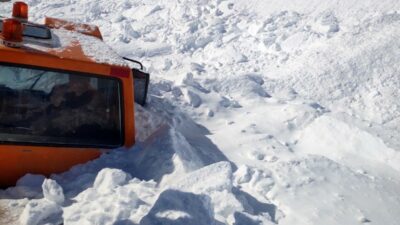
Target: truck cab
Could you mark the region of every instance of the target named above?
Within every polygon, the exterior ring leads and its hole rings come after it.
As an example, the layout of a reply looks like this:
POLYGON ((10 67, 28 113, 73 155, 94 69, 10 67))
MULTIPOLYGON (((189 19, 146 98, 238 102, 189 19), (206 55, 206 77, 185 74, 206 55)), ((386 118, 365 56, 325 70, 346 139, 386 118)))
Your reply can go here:
POLYGON ((0 187, 12 186, 21 177, 27 173, 48 175, 65 171, 73 166, 99 157, 102 153, 118 148, 130 149, 135 143, 134 102, 135 98, 135 74, 145 80, 137 89, 145 93, 137 93, 143 103, 147 93, 148 75, 140 70, 130 68, 126 61, 103 42, 99 28, 93 25, 79 24, 53 18, 46 18, 44 24, 31 23, 28 19, 28 6, 22 2, 14 2, 12 18, 0 18, 0 169, 0 187))

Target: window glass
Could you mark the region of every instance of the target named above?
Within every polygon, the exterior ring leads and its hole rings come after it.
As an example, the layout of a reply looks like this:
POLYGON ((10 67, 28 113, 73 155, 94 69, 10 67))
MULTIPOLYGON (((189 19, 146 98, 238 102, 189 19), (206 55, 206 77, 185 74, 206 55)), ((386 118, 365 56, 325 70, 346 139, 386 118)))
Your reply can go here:
MULTIPOLYGON (((23 36, 31 37, 35 38, 44 39, 51 39, 51 33, 49 28, 45 26, 40 25, 24 24, 25 26, 23 32, 23 36)), ((0 19, 0 32, 2 31, 3 23, 0 19)))
POLYGON ((11 66, 0 65, 0 142, 30 143, 50 145, 116 147, 122 145, 121 103, 119 80, 104 77, 52 71, 11 66))
POLYGON ((23 35, 25 36, 37 38, 44 39, 51 39, 51 34, 50 29, 44 26, 40 26, 26 25, 23 31, 23 35))

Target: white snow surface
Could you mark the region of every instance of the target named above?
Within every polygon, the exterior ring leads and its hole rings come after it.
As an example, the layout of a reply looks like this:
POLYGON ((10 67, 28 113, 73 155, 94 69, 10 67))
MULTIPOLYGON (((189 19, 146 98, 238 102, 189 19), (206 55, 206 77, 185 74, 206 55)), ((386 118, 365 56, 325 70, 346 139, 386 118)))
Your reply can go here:
MULTIPOLYGON (((136 106, 137 145, 129 151, 118 149, 96 160, 77 166, 62 174, 53 174, 48 180, 40 175, 29 174, 22 178, 15 187, 0 191, 0 223, 36 225, 40 224, 163 225, 219 225, 294 224, 298 225, 321 224, 354 224, 399 225, 400 201, 400 0, 181 0, 177 1, 157 0, 40 1, 28 0, 31 21, 42 21, 45 15, 99 26, 106 42, 121 55, 141 60, 152 75, 147 107, 136 106)), ((8 15, 12 3, 0 3, 0 15, 8 15)))

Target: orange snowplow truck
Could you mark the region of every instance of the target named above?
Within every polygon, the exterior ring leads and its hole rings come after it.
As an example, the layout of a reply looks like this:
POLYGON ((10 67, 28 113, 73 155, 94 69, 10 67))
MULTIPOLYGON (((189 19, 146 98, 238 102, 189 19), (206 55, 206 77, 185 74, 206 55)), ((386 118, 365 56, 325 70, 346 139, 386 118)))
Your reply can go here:
POLYGON ((0 169, 0 187, 15 185, 16 181, 27 173, 48 175, 65 171, 73 166, 99 157, 102 152, 118 148, 129 148, 135 144, 134 101, 144 105, 146 97, 149 80, 149 75, 140 69, 130 68, 124 59, 118 55, 102 41, 102 37, 98 27, 84 24, 79 24, 46 17, 44 25, 28 22, 28 6, 22 2, 15 2, 13 6, 12 18, 0 18, 0 169))

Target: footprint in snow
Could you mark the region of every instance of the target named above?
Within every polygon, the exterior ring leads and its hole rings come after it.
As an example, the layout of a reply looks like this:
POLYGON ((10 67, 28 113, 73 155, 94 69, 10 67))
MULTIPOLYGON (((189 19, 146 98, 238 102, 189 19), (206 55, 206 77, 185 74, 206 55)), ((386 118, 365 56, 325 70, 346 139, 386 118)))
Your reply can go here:
POLYGON ((238 186, 239 187, 243 187, 252 189, 263 196, 266 196, 268 192, 272 189, 275 184, 275 182, 270 171, 265 170, 261 170, 254 168, 252 168, 246 165, 241 165, 234 174, 234 184, 238 186))

